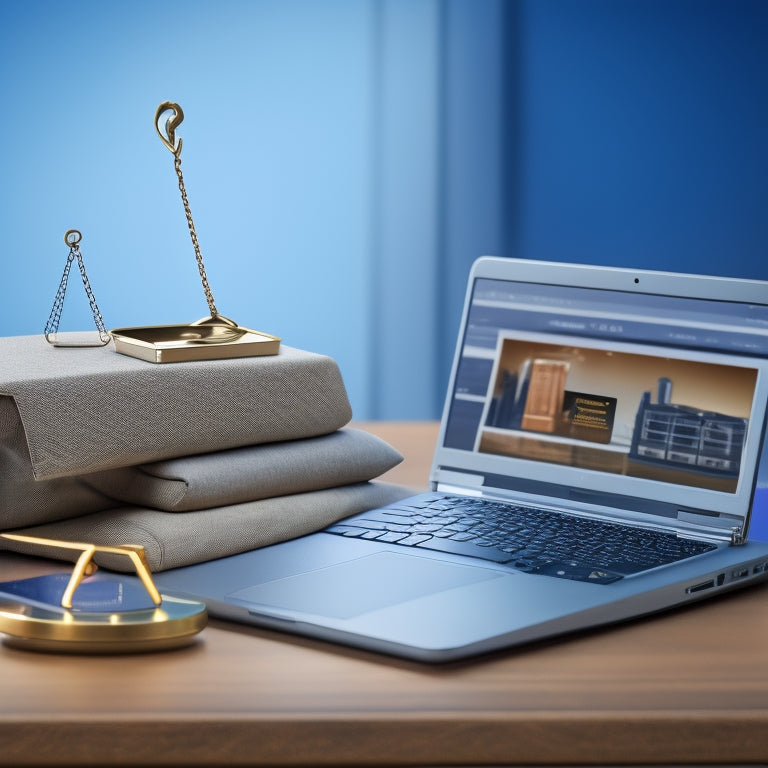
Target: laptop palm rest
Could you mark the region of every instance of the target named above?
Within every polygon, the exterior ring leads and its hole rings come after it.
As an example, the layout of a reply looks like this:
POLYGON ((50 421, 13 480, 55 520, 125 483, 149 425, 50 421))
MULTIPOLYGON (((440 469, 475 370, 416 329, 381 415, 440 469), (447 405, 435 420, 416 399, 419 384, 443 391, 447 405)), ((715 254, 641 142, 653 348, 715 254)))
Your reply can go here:
POLYGON ((247 604, 257 612, 259 605, 289 613, 293 612, 317 615, 340 619, 347 619, 436 593, 502 577, 504 573, 488 568, 467 566, 390 552, 379 552, 353 560, 247 587, 230 593, 228 597, 247 604))

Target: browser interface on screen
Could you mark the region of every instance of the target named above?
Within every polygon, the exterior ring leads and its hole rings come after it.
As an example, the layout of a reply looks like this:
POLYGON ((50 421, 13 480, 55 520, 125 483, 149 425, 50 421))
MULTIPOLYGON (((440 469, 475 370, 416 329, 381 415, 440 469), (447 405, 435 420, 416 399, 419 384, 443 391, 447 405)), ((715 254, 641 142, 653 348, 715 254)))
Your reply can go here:
MULTIPOLYGON (((457 364, 442 447, 462 454, 462 467, 490 467, 495 478, 519 478, 519 489, 531 481, 586 492, 597 488, 621 498, 656 502, 653 513, 671 515, 683 508, 741 522, 752 506, 754 469, 761 457, 768 383, 768 308, 761 306, 624 292, 511 282, 484 278, 475 280, 462 348, 457 364)), ((750 536, 768 538, 763 490, 768 484, 764 465, 758 482, 750 536)))

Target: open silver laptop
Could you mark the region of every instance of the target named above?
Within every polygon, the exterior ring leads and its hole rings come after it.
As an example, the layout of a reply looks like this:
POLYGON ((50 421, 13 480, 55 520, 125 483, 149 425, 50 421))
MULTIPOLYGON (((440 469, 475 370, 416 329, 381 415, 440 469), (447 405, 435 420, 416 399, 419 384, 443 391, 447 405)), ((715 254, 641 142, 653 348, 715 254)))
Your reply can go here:
POLYGON ((429 662, 462 658, 654 612, 709 597, 768 577, 768 532, 768 511, 760 502, 759 471, 768 402, 768 283, 731 279, 484 257, 472 269, 430 480, 432 491, 347 519, 325 531, 244 554, 157 574, 159 588, 205 600, 211 615, 429 662))

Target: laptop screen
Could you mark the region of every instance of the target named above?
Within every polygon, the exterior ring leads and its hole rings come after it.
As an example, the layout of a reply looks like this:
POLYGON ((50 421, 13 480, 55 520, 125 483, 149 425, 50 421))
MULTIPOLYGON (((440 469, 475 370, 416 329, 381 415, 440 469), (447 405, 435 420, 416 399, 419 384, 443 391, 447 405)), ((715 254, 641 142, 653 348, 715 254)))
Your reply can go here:
POLYGON ((763 439, 768 383, 768 307, 757 304, 477 277, 473 282, 443 424, 440 458, 441 469, 482 479, 483 487, 606 504, 635 513, 698 519, 711 516, 715 527, 741 526, 750 509, 763 439))

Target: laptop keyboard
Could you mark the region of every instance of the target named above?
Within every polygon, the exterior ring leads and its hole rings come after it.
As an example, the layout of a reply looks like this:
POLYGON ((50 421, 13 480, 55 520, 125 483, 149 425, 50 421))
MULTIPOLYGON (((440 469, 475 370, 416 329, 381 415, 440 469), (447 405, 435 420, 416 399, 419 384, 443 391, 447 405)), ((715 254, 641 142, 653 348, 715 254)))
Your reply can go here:
POLYGON ((438 494, 425 494, 390 506, 366 512, 327 528, 326 532, 344 536, 463 555, 505 564, 525 572, 600 584, 608 584, 629 575, 704 553, 716 549, 716 544, 680 538, 671 533, 577 517, 524 505, 438 494))

